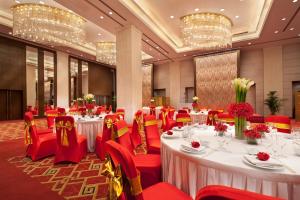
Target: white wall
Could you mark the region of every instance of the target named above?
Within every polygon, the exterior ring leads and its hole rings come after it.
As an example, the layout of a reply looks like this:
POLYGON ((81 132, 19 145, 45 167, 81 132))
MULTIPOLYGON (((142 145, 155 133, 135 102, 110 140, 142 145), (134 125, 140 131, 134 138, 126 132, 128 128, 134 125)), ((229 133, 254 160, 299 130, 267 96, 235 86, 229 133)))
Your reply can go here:
POLYGON ((33 108, 36 104, 36 81, 37 79, 35 71, 36 67, 36 66, 31 65, 27 64, 26 67, 26 80, 27 102, 27 106, 32 106, 33 108))
POLYGON ((69 90, 68 71, 68 54, 61 52, 57 51, 57 106, 60 107, 68 108, 69 106, 69 90))

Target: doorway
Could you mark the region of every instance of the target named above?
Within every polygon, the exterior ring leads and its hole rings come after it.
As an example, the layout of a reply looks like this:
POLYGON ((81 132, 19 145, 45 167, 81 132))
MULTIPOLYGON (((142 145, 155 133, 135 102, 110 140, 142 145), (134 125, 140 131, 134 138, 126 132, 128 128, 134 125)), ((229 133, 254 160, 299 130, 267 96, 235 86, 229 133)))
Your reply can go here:
POLYGON ((295 121, 300 121, 300 81, 293 81, 292 83, 293 95, 292 93, 293 97, 292 95, 293 102, 292 104, 293 106, 293 118, 297 120, 295 121))

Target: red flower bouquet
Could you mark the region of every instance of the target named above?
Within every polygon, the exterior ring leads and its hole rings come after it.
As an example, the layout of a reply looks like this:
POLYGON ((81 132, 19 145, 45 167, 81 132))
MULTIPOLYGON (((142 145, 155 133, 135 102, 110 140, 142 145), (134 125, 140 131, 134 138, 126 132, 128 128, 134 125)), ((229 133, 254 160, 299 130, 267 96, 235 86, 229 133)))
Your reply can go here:
POLYGON ((260 124, 256 125, 254 129, 258 132, 263 133, 269 133, 269 127, 264 124, 260 124))
POLYGON ((257 152, 257 159, 262 160, 260 161, 265 161, 269 160, 270 156, 268 153, 263 152, 259 152, 258 154, 257 152))
POLYGON ((90 110, 94 109, 95 105, 90 103, 87 103, 86 106, 87 109, 90 110))
POLYGON ((167 135, 173 135, 173 132, 169 130, 168 132, 167 130, 167 135))
POLYGON ((230 115, 237 117, 242 117, 247 118, 253 115, 254 112, 252 106, 248 103, 233 103, 235 104, 230 104, 228 108, 228 111, 230 115))
POLYGON ((219 136, 223 136, 224 134, 224 132, 226 132, 228 127, 226 127, 228 126, 220 122, 217 122, 214 127, 214 131, 215 129, 216 133, 217 131, 219 136))
POLYGON ((200 147, 200 143, 196 141, 192 141, 191 144, 192 147, 195 148, 199 148, 200 147))
POLYGON ((257 144, 257 139, 261 138, 262 136, 259 132, 254 129, 249 129, 251 130, 246 130, 245 129, 244 134, 247 139, 248 144, 257 144))

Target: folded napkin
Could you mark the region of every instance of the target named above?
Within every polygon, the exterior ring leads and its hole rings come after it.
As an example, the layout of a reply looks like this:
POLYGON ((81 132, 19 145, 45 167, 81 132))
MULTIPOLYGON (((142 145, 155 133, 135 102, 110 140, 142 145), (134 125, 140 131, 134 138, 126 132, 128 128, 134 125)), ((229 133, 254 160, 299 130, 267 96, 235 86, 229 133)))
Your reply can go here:
POLYGON ((266 161, 262 161, 256 158, 258 157, 255 155, 244 155, 245 160, 246 160, 250 163, 257 166, 264 167, 280 167, 284 165, 279 161, 272 158, 268 158, 270 159, 266 161))
POLYGON ((200 152, 204 149, 203 146, 201 146, 198 148, 194 148, 190 145, 185 144, 181 144, 181 148, 182 148, 186 150, 194 152, 200 152))

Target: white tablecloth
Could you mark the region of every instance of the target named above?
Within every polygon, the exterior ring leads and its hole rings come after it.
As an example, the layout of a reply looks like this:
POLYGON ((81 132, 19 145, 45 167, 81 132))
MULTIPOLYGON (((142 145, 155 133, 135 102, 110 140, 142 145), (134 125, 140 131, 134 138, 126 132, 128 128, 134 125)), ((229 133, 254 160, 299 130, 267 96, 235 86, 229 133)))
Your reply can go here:
POLYGON ((260 193, 292 200, 296 200, 300 199, 300 157, 296 156, 293 150, 293 146, 292 141, 283 138, 283 134, 278 134, 280 138, 286 143, 284 150, 287 156, 286 158, 278 157, 286 166, 284 169, 277 171, 259 169, 248 165, 242 161, 243 154, 244 156, 249 148, 258 148, 262 151, 266 151, 266 147, 262 145, 255 146, 246 144, 246 141, 240 141, 227 136, 227 141, 230 141, 223 150, 217 148, 221 143, 219 138, 214 134, 213 127, 209 127, 207 130, 196 128, 192 128, 190 132, 193 139, 197 139, 203 142, 209 142, 208 148, 206 148, 204 153, 200 154, 191 154, 185 153, 180 150, 180 145, 186 141, 182 138, 174 139, 161 138, 161 156, 163 171, 163 180, 176 186, 180 189, 189 194, 194 198, 198 190, 204 186, 213 184, 220 185, 224 185, 236 188, 243 189, 260 193))
POLYGON ((87 140, 88 151, 90 152, 94 152, 95 150, 95 141, 98 134, 102 132, 103 128, 104 116, 100 116, 102 117, 101 119, 98 117, 91 118, 85 117, 84 120, 77 120, 79 119, 74 117, 76 123, 77 133, 86 136, 87 140))

